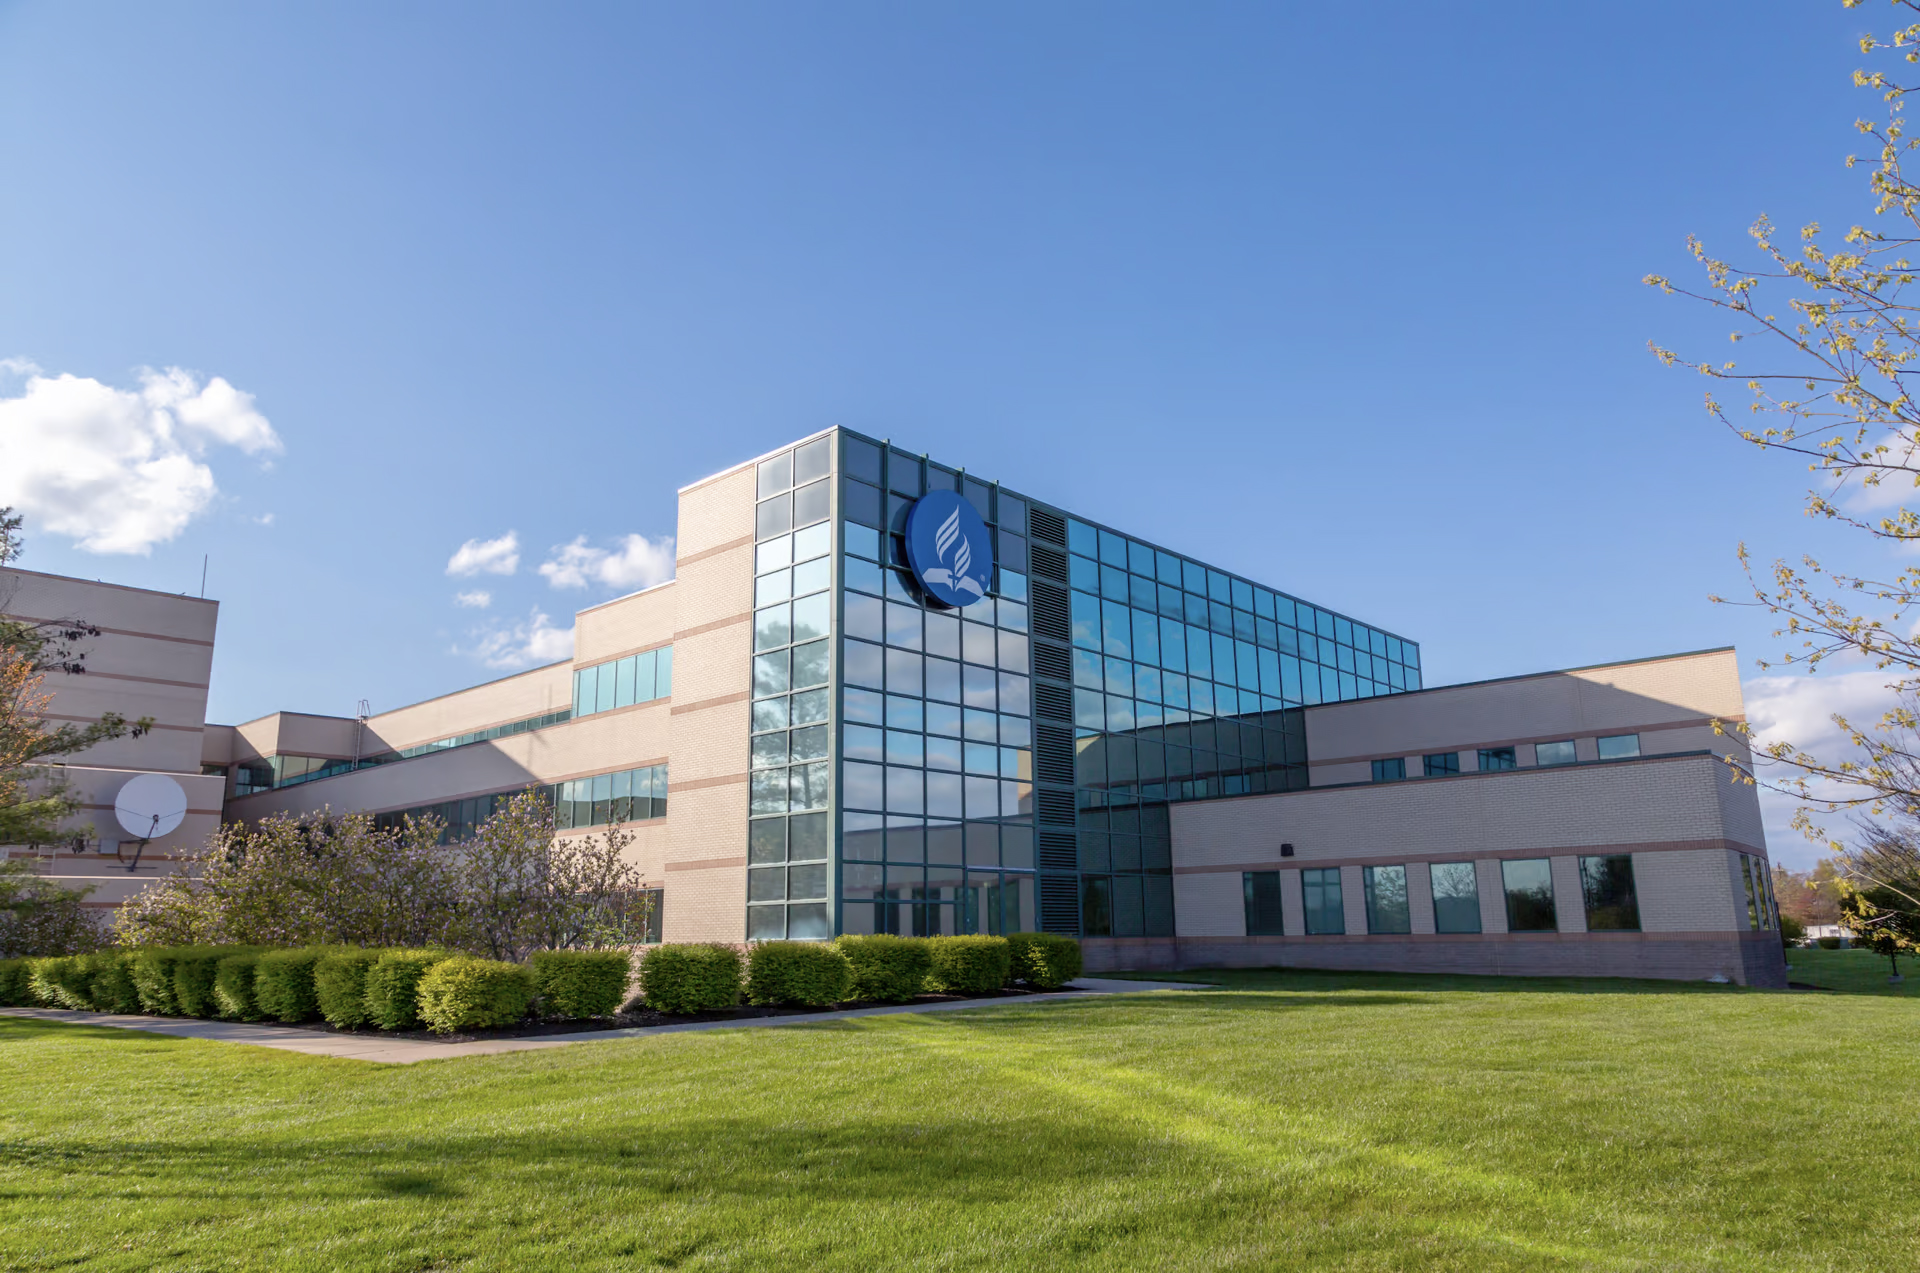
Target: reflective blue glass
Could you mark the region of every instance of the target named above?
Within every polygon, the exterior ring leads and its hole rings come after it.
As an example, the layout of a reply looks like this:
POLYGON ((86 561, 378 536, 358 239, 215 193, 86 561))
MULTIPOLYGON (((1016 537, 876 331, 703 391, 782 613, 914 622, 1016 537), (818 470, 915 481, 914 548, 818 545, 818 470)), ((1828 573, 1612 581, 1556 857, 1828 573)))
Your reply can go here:
POLYGON ((1251 612, 1253 608, 1253 601, 1254 595, 1252 586, 1243 580, 1235 579, 1231 581, 1232 595, 1232 605, 1237 609, 1251 612))
POLYGON ((1212 657, 1212 677, 1218 683, 1226 684, 1235 682, 1234 669, 1234 645, 1231 637, 1217 634, 1210 637, 1212 657))
POLYGON ((1096 650, 1100 649, 1100 603, 1098 599, 1083 592, 1076 591, 1071 594, 1072 643, 1076 646, 1096 650))
POLYGON ((1127 541, 1121 536, 1106 530, 1099 530, 1100 550, 1099 557, 1103 565, 1113 565, 1124 571, 1127 564, 1127 541))
POLYGON ((1106 600, 1101 605, 1101 648, 1105 654, 1125 658, 1131 657, 1130 611, 1125 605, 1106 600))
POLYGON ((1076 554, 1070 557, 1069 576, 1070 587, 1088 591, 1097 591, 1100 567, 1096 561, 1076 554))
POLYGON ((1072 653, 1073 681, 1076 686, 1098 689, 1103 685, 1102 657, 1090 651, 1075 649, 1072 653))
POLYGON ((1156 574, 1159 582, 1178 588, 1182 580, 1181 560, 1168 552, 1156 552, 1156 574))
POLYGON ((1101 569, 1101 593, 1103 598, 1125 602, 1129 600, 1130 594, 1129 576, 1122 569, 1103 565, 1101 569))
POLYGON ((1068 544, 1071 551, 1091 557, 1098 557, 1098 535, 1092 526, 1069 518, 1068 527, 1068 544))
POLYGON ((1134 609, 1131 630, 1134 659, 1140 663, 1158 666, 1161 662, 1159 643, 1159 621, 1150 610, 1134 609))
POLYGON ((1212 674, 1211 637, 1203 628, 1191 625, 1186 628, 1187 672, 1196 677, 1210 678, 1212 674))
POLYGON ((1162 697, 1160 669, 1141 663, 1135 667, 1135 696, 1141 699, 1159 702, 1162 697))
POLYGON ((1183 594, 1176 588, 1161 583, 1157 588, 1157 608, 1160 615, 1178 620, 1184 618, 1184 607, 1183 594))
POLYGON ((1126 660, 1109 656, 1105 660, 1103 689, 1110 694, 1131 695, 1133 691, 1133 665, 1126 660))

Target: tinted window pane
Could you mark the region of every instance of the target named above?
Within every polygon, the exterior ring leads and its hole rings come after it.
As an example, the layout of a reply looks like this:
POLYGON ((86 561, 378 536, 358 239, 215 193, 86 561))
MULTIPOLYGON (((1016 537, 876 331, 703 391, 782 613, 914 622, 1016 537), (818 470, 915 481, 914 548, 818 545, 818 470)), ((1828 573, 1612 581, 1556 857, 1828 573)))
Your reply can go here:
POLYGON ((1600 737, 1598 741, 1598 758, 1605 760, 1630 758, 1640 756, 1640 746, 1638 734, 1600 737))
POLYGON ((1436 931, 1442 933, 1477 933, 1481 931, 1480 909, 1475 868, 1473 862, 1432 863, 1431 874, 1436 931))
POLYGON ((1631 855, 1584 856, 1579 861, 1587 927, 1591 930, 1638 931, 1640 926, 1631 855))
POLYGON ((1405 934, 1411 931, 1405 866, 1366 867, 1363 873, 1369 932, 1377 934, 1405 934))
POLYGON ((1243 887, 1245 898, 1246 931, 1248 936, 1279 936, 1284 935, 1279 871, 1243 872, 1243 887))
POLYGON ((1307 933, 1317 935, 1335 935, 1344 933, 1344 914, 1339 870, 1335 868, 1305 869, 1301 873, 1305 911, 1305 924, 1307 933))
POLYGON ((1535 744, 1536 764, 1542 766, 1564 765, 1574 763, 1575 759, 1574 743, 1570 740, 1535 744))
POLYGON ((1502 870, 1510 932, 1555 931, 1557 927, 1550 864, 1548 859, 1503 860, 1502 870))

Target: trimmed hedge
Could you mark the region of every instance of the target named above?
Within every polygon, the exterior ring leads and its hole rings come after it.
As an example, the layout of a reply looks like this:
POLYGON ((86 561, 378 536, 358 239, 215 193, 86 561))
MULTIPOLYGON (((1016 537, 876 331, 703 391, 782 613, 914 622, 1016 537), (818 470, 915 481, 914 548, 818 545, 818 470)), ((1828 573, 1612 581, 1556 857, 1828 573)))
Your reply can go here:
POLYGON ((147 947, 134 950, 129 961, 129 968, 143 1012, 155 1015, 181 1015, 175 987, 174 974, 178 959, 184 948, 162 947, 147 947))
POLYGON ((90 997, 95 1009, 104 1012, 128 1014, 141 1012, 141 1002, 131 973, 129 953, 118 950, 104 950, 81 956, 90 974, 90 997))
POLYGON ((1080 975, 1083 967, 1080 944, 1073 938, 1054 934, 1028 932, 1011 934, 1007 938, 1011 956, 1010 980, 1022 982, 1040 989, 1054 990, 1080 975))
POLYGON ((85 966, 80 956, 40 957, 31 961, 31 983, 33 991, 39 999, 59 1008, 84 1011, 93 1010, 91 991, 91 972, 85 966))
POLYGON ((937 936, 928 940, 931 967, 926 981, 930 988, 958 994, 984 994, 999 990, 1008 983, 1011 966, 1011 950, 1007 938, 987 935, 937 936))
POLYGON ((333 951, 325 947, 307 947, 266 952, 260 956, 255 965, 254 994, 256 1007, 262 1016, 287 1023, 306 1022, 320 1015, 314 974, 317 963, 333 951))
POLYGON ((418 984, 429 970, 450 957, 447 951, 424 949, 400 949, 383 952, 365 976, 365 1003, 370 1019, 382 1029, 396 1031, 416 1029, 421 1023, 418 1002, 418 984))
POLYGON ((366 987, 368 971, 384 954, 380 949, 356 949, 331 950, 316 963, 313 975, 318 1012, 328 1023, 338 1028, 351 1028, 372 1022, 372 1016, 367 1004, 366 987))
POLYGON ((218 1015, 219 1008, 215 995, 215 984, 218 965, 222 959, 243 949, 234 947, 197 946, 178 949, 173 960, 174 1000, 181 1015, 208 1018, 218 1015))
POLYGON ((843 952, 826 943, 797 941, 771 941, 754 944, 749 953, 746 986, 747 1001, 757 1005, 795 1004, 809 1006, 824 1006, 845 1001, 852 983, 853 966, 843 952))
POLYGON ((543 1009, 547 1014, 567 1018, 611 1017, 627 1000, 632 967, 630 955, 624 951, 591 951, 557 950, 535 952, 530 959, 532 978, 543 1009))
POLYGON ((0 960, 0 1006, 39 1006, 40 1001, 31 984, 32 973, 31 960, 23 957, 0 960))
POLYGON ((649 1008, 666 1013, 689 1013, 730 1008, 739 1004, 742 986, 741 954, 732 945, 677 943, 655 946, 644 955, 640 971, 643 995, 649 1008))
POLYGON ((221 958, 216 965, 214 985, 214 1001, 221 1017, 246 1021, 256 1021, 263 1018, 255 997, 255 970, 262 953, 256 950, 247 950, 221 958))
POLYGON ((419 1016, 434 1033, 449 1034, 465 1029, 510 1025, 525 1016, 534 995, 533 973, 525 966, 458 955, 435 964, 418 983, 419 1016))
POLYGON ((853 971, 849 997, 854 1000, 907 1001, 922 993, 931 967, 931 956, 926 939, 874 934, 870 935, 843 935, 835 940, 834 946, 846 956, 853 971))

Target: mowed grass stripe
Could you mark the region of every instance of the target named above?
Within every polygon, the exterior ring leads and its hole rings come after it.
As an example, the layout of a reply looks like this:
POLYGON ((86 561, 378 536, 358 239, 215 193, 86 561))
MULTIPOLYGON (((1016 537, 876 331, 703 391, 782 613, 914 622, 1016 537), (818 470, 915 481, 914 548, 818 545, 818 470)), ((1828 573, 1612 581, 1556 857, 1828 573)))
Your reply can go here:
POLYGON ((1709 992, 1626 984, 1571 993, 1552 983, 1425 989, 1421 980, 1274 973, 1236 976, 1230 989, 648 1039, 394 1067, 39 1023, 0 1023, 0 1266, 26 1268, 1278 1268, 1839 1268, 1911 1266, 1920 1208, 1898 1144, 1835 1135, 1860 1110, 1911 1110, 1920 1005, 1909 999, 1709 992))

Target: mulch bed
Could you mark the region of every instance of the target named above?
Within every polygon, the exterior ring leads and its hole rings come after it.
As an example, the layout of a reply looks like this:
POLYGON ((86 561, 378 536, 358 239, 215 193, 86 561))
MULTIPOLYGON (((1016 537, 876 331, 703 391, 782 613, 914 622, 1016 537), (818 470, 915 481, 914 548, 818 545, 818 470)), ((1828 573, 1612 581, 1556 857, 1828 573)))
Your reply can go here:
MULTIPOLYGON (((805 1016, 843 1010, 900 1005, 888 1002, 870 1001, 849 1002, 831 1007, 743 1006, 728 1010, 683 1014, 670 1014, 649 1010, 636 999, 613 1018, 560 1020, 550 1019, 527 1021, 513 1026, 442 1035, 426 1031, 387 1031, 370 1028, 338 1028, 323 1022, 292 1024, 276 1022, 246 1023, 286 1030, 451 1043, 580 1034, 698 1022, 720 1022, 776 1017, 805 1016)), ((1021 989, 1003 989, 982 995, 926 994, 906 1002, 920 1004, 1002 998, 1018 999, 1045 992, 1021 989)))

